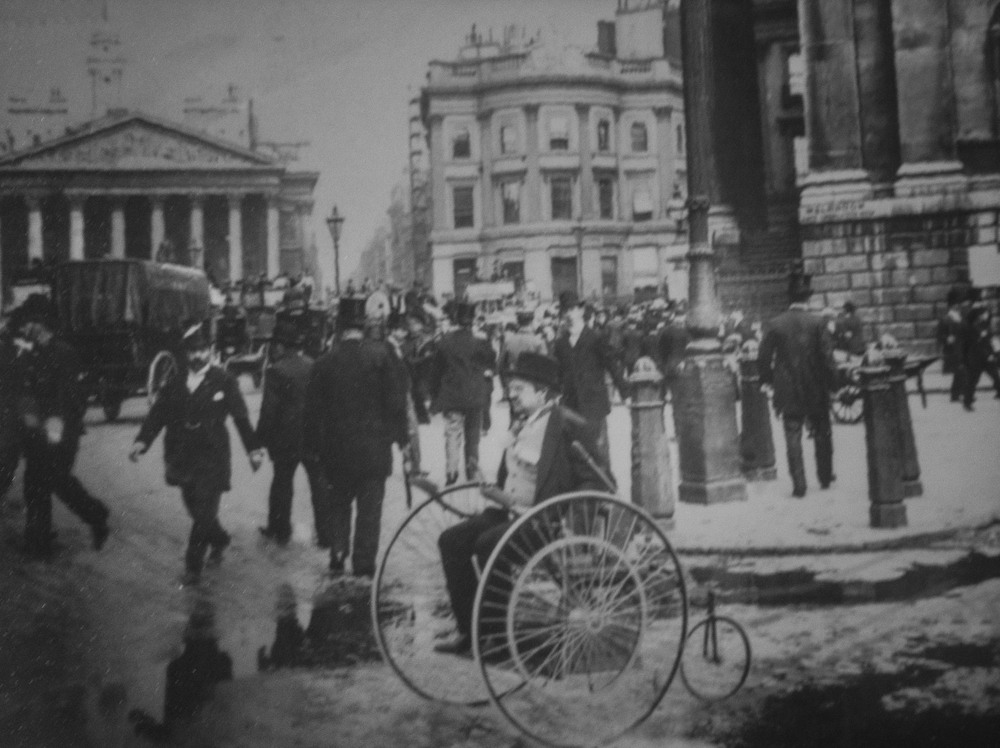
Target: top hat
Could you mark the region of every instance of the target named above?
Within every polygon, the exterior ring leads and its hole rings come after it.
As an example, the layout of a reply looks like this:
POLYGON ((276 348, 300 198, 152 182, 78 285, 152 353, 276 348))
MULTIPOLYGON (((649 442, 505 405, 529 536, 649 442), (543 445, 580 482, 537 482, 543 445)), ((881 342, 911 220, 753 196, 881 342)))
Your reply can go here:
POLYGON ((508 373, 508 377, 524 379, 543 386, 555 389, 559 389, 559 365, 555 358, 548 355, 529 351, 525 351, 518 356, 513 367, 508 373))
POLYGON ((534 315, 532 312, 524 311, 519 311, 515 313, 518 326, 522 327, 530 325, 534 322, 534 315))
POLYGON ((305 314, 300 311, 285 311, 276 316, 274 328, 272 332, 272 341, 288 347, 296 347, 301 345, 303 341, 303 330, 305 323, 305 314))
POLYGON ((12 314, 12 328, 16 329, 28 322, 39 322, 54 330, 58 328, 58 317, 54 304, 42 293, 32 293, 12 314))
POLYGON ((476 307, 474 303, 464 302, 456 302, 453 309, 455 323, 461 326, 469 326, 474 322, 475 318, 476 307))
POLYGON ((789 297, 792 302, 803 302, 808 301, 812 294, 811 281, 811 275, 806 274, 803 269, 801 263, 795 263, 790 272, 788 278, 788 291, 789 297))
POLYGON ((578 295, 575 291, 568 290, 563 292, 559 295, 559 306, 560 312, 565 312, 569 309, 579 306, 580 302, 578 295))
POLYGON ((209 337, 206 333, 204 323, 199 322, 192 325, 185 330, 182 339, 184 350, 198 350, 210 347, 211 343, 209 337))
POLYGON ((350 328, 359 329, 364 329, 367 317, 366 312, 366 299, 358 297, 345 297, 340 299, 338 304, 337 325, 338 329, 342 330, 350 328))

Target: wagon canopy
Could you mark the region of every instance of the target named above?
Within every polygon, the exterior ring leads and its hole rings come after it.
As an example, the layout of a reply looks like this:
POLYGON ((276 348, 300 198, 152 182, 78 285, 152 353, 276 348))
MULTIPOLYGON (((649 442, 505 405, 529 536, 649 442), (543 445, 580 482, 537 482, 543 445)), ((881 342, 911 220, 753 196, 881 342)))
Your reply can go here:
POLYGON ((134 327, 164 332, 179 331, 186 324, 207 319, 210 309, 210 294, 208 280, 202 271, 187 267, 141 260, 84 260, 62 263, 55 270, 54 295, 62 328, 70 332, 96 331, 119 327, 134 327))

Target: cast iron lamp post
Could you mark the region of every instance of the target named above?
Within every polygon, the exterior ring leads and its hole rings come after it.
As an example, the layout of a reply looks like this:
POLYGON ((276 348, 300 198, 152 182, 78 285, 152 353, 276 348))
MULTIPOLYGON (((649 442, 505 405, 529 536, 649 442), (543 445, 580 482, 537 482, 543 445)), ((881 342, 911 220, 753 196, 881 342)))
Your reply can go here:
POLYGON ((326 220, 333 241, 334 253, 334 279, 336 294, 339 298, 341 289, 340 284, 339 255, 339 243, 341 227, 345 219, 338 211, 336 204, 334 204, 330 215, 326 220))

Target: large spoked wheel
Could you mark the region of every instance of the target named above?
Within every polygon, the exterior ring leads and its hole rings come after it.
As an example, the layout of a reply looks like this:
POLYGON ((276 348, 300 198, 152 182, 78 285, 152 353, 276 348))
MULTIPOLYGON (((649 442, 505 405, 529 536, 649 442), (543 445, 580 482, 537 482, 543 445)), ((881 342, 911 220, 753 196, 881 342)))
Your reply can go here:
POLYGON ((178 367, 175 357, 168 351, 159 351, 150 365, 147 378, 147 395, 150 406, 154 402, 159 392, 168 381, 176 374, 178 367))
POLYGON ((371 601, 374 633, 383 658, 412 690, 428 699, 463 705, 478 705, 488 703, 485 687, 473 662, 465 658, 434 652, 434 645, 444 637, 454 634, 455 623, 445 582, 437 540, 444 530, 484 510, 491 503, 481 495, 479 484, 453 485, 417 505, 394 533, 386 548, 376 573, 371 601))
POLYGON ((856 424, 862 420, 864 411, 864 403, 862 390, 857 384, 849 383, 837 390, 832 396, 832 411, 836 422, 844 424, 856 424))
POLYGON ((685 645, 681 666, 681 678, 688 690, 699 699, 710 702, 720 701, 736 693, 743 685, 748 677, 751 661, 751 649, 749 639, 742 627, 732 619, 722 616, 713 616, 701 621, 692 628, 685 645))
POLYGON ((473 646, 491 701, 513 725, 539 742, 552 746, 594 745, 609 742, 645 720, 657 706, 677 673, 687 630, 687 598, 680 564, 665 535, 645 511, 604 493, 580 492, 552 498, 518 519, 499 542, 483 570, 475 605, 473 646), (508 684, 513 673, 522 683, 512 691, 508 684))

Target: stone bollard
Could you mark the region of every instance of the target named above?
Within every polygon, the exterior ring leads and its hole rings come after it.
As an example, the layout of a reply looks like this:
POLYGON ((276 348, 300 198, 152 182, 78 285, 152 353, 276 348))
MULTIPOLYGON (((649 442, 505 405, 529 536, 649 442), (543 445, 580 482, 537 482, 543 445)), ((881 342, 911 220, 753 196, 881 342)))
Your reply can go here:
POLYGON ((895 400, 895 407, 897 438, 902 446, 902 481, 904 498, 918 497, 924 494, 920 477, 920 469, 906 387, 906 376, 905 369, 906 353, 900 350, 888 350, 883 352, 883 357, 890 370, 889 375, 889 384, 895 400))
POLYGON ((758 359, 758 347, 755 341, 747 341, 742 349, 739 363, 740 369, 741 397, 741 423, 740 444, 741 470, 748 481, 764 481, 775 480, 777 476, 775 451, 774 447, 768 396, 760 389, 758 359))
POLYGON ((674 529, 675 501, 669 447, 665 434, 663 415, 664 405, 661 384, 663 378, 650 358, 642 357, 636 363, 629 379, 632 394, 631 415, 632 424, 631 477, 631 498, 633 503, 649 511, 658 521, 663 529, 674 529))
POLYGON ((864 416, 868 473, 868 487, 870 506, 870 526, 878 528, 893 528, 907 525, 906 508, 903 502, 902 475, 903 457, 895 423, 896 401, 890 387, 888 366, 864 366, 859 369, 864 397, 864 416))

